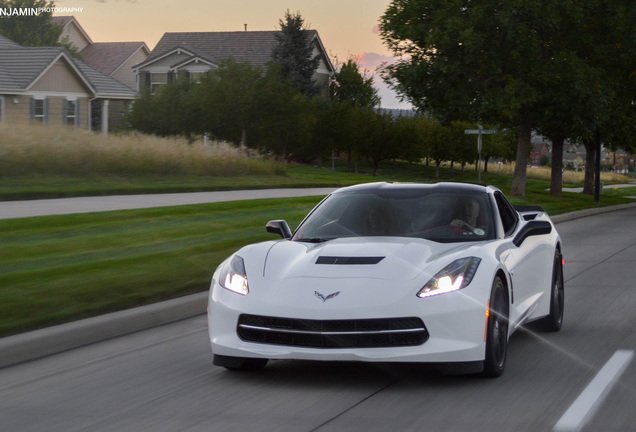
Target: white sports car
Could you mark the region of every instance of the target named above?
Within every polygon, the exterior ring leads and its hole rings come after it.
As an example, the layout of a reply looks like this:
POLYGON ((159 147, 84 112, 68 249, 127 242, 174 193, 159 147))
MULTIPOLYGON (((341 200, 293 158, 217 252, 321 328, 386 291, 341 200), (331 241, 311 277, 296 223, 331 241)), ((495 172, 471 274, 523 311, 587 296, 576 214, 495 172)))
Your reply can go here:
POLYGON ((564 294, 561 240, 550 218, 539 206, 513 207, 498 188, 456 183, 422 184, 375 183, 342 188, 329 195, 309 213, 293 235, 285 220, 268 221, 267 231, 283 238, 245 246, 222 263, 214 273, 209 296, 208 323, 214 364, 231 369, 250 369, 264 367, 269 359, 302 359, 332 361, 417 362, 434 363, 444 369, 498 376, 504 371, 509 336, 520 326, 535 320, 548 331, 559 331, 563 320, 564 294))

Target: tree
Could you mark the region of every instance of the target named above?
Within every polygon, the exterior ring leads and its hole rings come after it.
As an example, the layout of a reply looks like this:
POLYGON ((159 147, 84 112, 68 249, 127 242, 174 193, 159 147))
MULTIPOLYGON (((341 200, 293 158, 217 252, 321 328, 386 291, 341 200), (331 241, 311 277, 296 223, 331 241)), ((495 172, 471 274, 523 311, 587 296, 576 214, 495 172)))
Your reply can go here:
POLYGON ((330 85, 330 99, 333 109, 338 115, 333 118, 339 137, 336 141, 343 145, 339 148, 347 152, 347 170, 351 172, 351 162, 353 146, 356 141, 352 134, 356 133, 346 121, 352 114, 350 109, 363 108, 373 108, 379 106, 380 100, 377 90, 373 87, 373 77, 365 77, 353 59, 349 59, 346 63, 342 64, 330 85), (348 131, 349 137, 346 137, 348 131))
POLYGON ((330 85, 330 98, 332 102, 339 102, 348 104, 354 107, 375 107, 380 105, 381 100, 376 89, 373 85, 373 77, 365 77, 353 59, 349 59, 346 63, 342 64, 340 68, 336 73, 333 80, 330 85))
POLYGON ((569 29, 578 2, 555 2, 551 0, 523 0, 466 2, 462 0, 394 0, 381 19, 382 37, 392 51, 402 58, 399 62, 387 68, 387 78, 395 89, 423 111, 431 112, 443 122, 464 119, 494 123, 518 128, 517 159, 511 192, 515 196, 525 196, 526 168, 534 119, 543 106, 540 102, 546 87, 551 90, 556 84, 549 67, 554 57, 561 28, 569 29))
POLYGON ((196 132, 200 132, 198 110, 193 107, 192 86, 188 80, 183 79, 176 82, 162 86, 153 94, 144 91, 135 101, 130 111, 126 117, 129 126, 140 131, 161 136, 182 136, 189 138, 196 132))
POLYGON ((272 54, 273 60, 280 64, 280 71, 284 80, 288 80, 303 94, 310 97, 316 95, 320 90, 313 77, 320 61, 320 57, 313 54, 313 41, 311 37, 311 33, 305 28, 304 21, 299 12, 293 15, 287 10, 284 18, 279 20, 279 24, 281 32, 275 36, 279 44, 273 49, 272 54))
POLYGON ((269 151, 279 156, 282 160, 286 160, 289 154, 298 155, 300 150, 307 146, 311 140, 316 121, 316 117, 311 101, 296 88, 286 81, 282 81, 280 71, 276 64, 271 66, 260 82, 258 103, 260 114, 254 129, 255 140, 258 147, 265 151, 269 151))
MULTIPOLYGON (((62 27, 52 22, 52 12, 43 11, 35 15, 13 15, 0 19, 0 34, 23 46, 57 46, 59 37, 62 31, 62 27)), ((55 3, 42 0, 0 0, 0 8, 5 9, 22 9, 41 8, 47 10, 55 7, 55 3)))
POLYGON ((202 129, 221 139, 240 144, 245 147, 248 143, 249 132, 258 121, 260 109, 259 105, 261 88, 263 78, 262 71, 246 63, 237 63, 230 59, 220 63, 218 68, 212 71, 201 82, 194 95, 196 105, 201 115, 202 129))

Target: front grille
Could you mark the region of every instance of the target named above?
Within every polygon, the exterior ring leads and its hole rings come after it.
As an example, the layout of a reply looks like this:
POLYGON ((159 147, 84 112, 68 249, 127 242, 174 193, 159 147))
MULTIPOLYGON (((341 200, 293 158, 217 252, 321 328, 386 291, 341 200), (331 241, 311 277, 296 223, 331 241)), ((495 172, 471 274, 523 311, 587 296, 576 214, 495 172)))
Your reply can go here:
POLYGON ((238 336, 245 341, 269 344, 321 348, 349 348, 413 346, 422 344, 430 337, 421 319, 416 317, 372 319, 342 320, 315 320, 284 318, 250 315, 244 314, 239 317, 237 330, 238 336))

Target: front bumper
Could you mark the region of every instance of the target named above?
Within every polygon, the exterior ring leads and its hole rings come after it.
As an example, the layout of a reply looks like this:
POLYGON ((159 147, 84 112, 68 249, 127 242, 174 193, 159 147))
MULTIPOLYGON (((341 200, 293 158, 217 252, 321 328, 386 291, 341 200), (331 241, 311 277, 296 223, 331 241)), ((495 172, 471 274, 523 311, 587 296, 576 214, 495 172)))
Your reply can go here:
MULTIPOLYGON (((210 291, 208 318, 209 335, 213 354, 234 357, 336 361, 403 362, 426 362, 435 363, 480 361, 484 359, 485 347, 484 339, 486 318, 486 306, 490 288, 483 289, 474 280, 471 286, 459 291, 423 299, 417 298, 414 292, 388 303, 386 296, 373 296, 374 289, 368 285, 361 289, 347 287, 348 293, 359 300, 356 304, 345 302, 321 302, 314 299, 314 287, 306 286, 293 292, 297 298, 289 301, 274 301, 275 295, 264 299, 251 293, 246 296, 241 296, 214 285, 210 291), (428 336, 423 343, 412 346, 366 347, 307 347, 273 343, 265 339, 261 342, 246 340, 238 336, 239 317, 244 314, 302 320, 361 320, 412 317, 421 318, 428 336)), ((340 294, 339 300, 343 300, 344 294, 340 294)))

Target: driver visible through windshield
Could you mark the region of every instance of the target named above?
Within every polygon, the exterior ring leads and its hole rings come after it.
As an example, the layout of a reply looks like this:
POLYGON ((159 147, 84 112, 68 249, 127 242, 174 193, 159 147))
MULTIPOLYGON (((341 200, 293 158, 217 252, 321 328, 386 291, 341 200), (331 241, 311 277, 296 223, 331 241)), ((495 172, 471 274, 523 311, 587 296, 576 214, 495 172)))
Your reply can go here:
POLYGON ((299 227, 293 239, 297 241, 321 242, 344 237, 387 236, 412 237, 444 242, 478 241, 494 239, 494 226, 487 194, 470 192, 443 192, 423 190, 411 190, 406 193, 369 191, 349 193, 337 193, 330 196, 317 207, 299 227))

